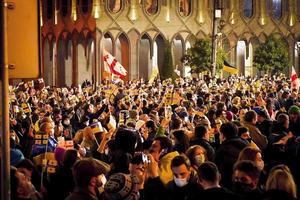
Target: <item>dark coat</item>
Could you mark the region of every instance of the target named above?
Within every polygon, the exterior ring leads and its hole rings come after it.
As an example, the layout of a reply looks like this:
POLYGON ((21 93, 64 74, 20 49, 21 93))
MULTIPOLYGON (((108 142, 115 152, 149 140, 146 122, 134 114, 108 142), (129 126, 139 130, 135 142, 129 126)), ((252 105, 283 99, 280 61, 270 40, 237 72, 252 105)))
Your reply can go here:
POLYGON ((223 142, 218 149, 216 153, 216 155, 215 162, 222 176, 221 183, 222 186, 231 189, 232 183, 232 179, 233 167, 238 158, 240 151, 245 148, 248 144, 247 141, 244 140, 240 138, 231 138, 233 139, 228 139, 223 142))
POLYGON ((286 192, 282 190, 269 190, 267 191, 263 194, 261 199, 264 200, 296 200, 291 194, 286 192))
POLYGON ((168 199, 171 200, 191 200, 196 198, 202 190, 202 189, 198 183, 197 182, 197 177, 192 173, 191 172, 190 179, 187 185, 182 187, 179 187, 175 184, 174 180, 170 181, 167 185, 168 199))
POLYGON ((201 200, 211 200, 215 199, 230 200, 236 200, 240 199, 240 197, 232 192, 226 189, 221 187, 222 188, 212 188, 204 190, 194 199, 200 199, 201 196, 201 200))
POLYGON ((57 169, 56 173, 52 174, 50 177, 48 192, 48 199, 52 199, 61 200, 65 199, 67 196, 71 194, 74 189, 75 185, 73 178, 72 171, 72 169, 67 167, 61 166, 57 169))
POLYGON ((90 192, 84 189, 79 188, 75 188, 75 190, 64 200, 98 200, 103 199, 92 195, 90 192))
POLYGON ((162 182, 161 181, 159 177, 155 177, 157 178, 147 178, 149 179, 145 182, 143 194, 143 199, 146 200, 157 200, 166 199, 168 198, 168 194, 166 189, 162 182))

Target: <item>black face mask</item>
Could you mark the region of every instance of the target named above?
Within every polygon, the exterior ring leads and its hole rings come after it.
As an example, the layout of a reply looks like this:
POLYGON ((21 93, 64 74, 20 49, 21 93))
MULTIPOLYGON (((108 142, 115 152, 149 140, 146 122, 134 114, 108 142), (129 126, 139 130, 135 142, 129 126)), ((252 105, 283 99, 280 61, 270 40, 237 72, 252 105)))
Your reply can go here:
POLYGON ((252 138, 248 138, 246 139, 250 144, 252 142, 252 138))
POLYGON ((253 184, 249 183, 251 184, 240 182, 234 182, 233 187, 233 191, 234 191, 239 194, 243 194, 248 193, 252 191, 254 187, 253 184))

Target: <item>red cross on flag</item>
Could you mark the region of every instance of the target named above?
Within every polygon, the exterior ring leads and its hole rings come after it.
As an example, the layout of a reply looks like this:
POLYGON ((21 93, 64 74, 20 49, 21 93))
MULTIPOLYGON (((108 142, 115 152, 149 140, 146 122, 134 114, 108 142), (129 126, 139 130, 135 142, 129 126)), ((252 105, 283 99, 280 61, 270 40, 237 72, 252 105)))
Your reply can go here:
POLYGON ((297 74, 295 70, 294 66, 292 66, 291 81, 291 89, 297 89, 298 91, 299 87, 299 82, 297 74))
POLYGON ((121 78, 122 78, 127 75, 127 72, 125 68, 117 61, 115 57, 112 56, 109 52, 104 49, 103 52, 103 56, 105 71, 106 71, 112 74, 119 76, 121 78))

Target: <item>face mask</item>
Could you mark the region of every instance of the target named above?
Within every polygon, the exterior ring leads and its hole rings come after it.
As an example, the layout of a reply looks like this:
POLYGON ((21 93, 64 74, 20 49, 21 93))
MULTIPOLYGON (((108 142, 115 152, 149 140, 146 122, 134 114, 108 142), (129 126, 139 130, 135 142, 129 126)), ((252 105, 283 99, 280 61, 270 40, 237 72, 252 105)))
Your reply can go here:
POLYGON ((238 193, 238 194, 242 194, 247 193, 253 190, 253 186, 254 188, 253 184, 249 183, 238 182, 234 182, 234 186, 233 187, 234 191, 238 193))
POLYGON ((109 149, 107 147, 104 152, 104 153, 107 157, 109 153, 109 149))
POLYGON ((194 159, 195 159, 195 163, 198 167, 203 163, 205 162, 205 156, 202 154, 198 155, 196 155, 194 159))
POLYGON ((183 187, 187 185, 188 183, 187 179, 186 178, 184 179, 176 178, 174 175, 174 180, 175 184, 179 187, 183 187))

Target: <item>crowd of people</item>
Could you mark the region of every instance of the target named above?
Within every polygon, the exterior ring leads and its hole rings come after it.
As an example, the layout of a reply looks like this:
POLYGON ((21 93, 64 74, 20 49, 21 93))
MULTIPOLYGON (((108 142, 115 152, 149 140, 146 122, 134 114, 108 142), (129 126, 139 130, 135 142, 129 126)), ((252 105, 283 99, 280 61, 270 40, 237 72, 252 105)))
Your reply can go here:
POLYGON ((207 77, 199 78, 179 78, 175 80, 156 80, 150 83, 139 79, 128 82, 105 80, 99 85, 94 85, 87 81, 77 87, 65 87, 61 88, 46 86, 42 80, 23 82, 15 86, 10 86, 10 117, 11 199, 16 199, 119 200, 151 200, 168 199, 172 200, 221 199, 286 199, 297 199, 300 182, 300 135, 300 96, 297 89, 290 89, 290 80, 282 75, 276 76, 251 77, 233 76, 223 79, 207 77))

